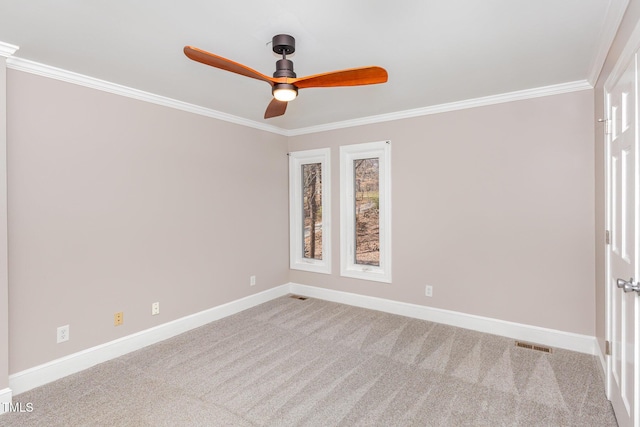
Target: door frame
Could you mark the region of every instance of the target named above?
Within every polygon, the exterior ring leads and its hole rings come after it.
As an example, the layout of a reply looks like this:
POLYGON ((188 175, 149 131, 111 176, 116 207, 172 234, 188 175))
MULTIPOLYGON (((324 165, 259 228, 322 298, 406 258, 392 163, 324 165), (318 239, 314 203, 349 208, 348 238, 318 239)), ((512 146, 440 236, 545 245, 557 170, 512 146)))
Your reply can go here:
MULTIPOLYGON (((604 85, 604 106, 605 124, 611 124, 610 110, 611 104, 610 95, 612 88, 618 81, 638 51, 640 61, 640 21, 632 33, 604 85)), ((640 295, 636 295, 634 315, 636 324, 634 340, 634 393, 635 399, 633 411, 634 415, 632 422, 633 427, 640 427, 640 295)), ((623 292, 611 284, 611 245, 605 243, 605 340, 612 342, 612 329, 611 308, 613 292, 623 292)), ((610 176, 611 134, 605 130, 604 141, 605 206, 605 230, 611 230, 611 181, 610 176)), ((612 373, 612 357, 605 355, 605 384, 606 396, 610 400, 613 384, 612 373)), ((640 214, 640 203, 636 199, 636 254, 639 249, 640 222, 638 218, 640 214)), ((640 172, 638 137, 636 137, 636 155, 634 159, 634 166, 636 178, 640 172)), ((640 105, 640 86, 638 86, 636 96, 640 105)), ((634 269, 636 273, 640 272, 640 266, 635 264, 634 269)), ((636 127, 640 127, 640 122, 636 121, 636 127)), ((636 181, 636 186, 640 186, 640 182, 636 181)), ((640 276, 635 278, 640 281, 640 276)), ((638 188, 635 193, 638 195, 638 188)))

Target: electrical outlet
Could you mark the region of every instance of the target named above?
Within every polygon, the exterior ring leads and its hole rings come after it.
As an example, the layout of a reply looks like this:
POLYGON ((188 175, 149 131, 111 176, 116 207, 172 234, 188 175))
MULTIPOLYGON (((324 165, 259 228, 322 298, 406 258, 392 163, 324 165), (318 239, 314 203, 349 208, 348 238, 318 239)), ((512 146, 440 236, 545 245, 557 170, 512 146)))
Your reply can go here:
POLYGON ((425 292, 425 296, 430 297, 434 296, 433 295, 433 289, 431 285, 426 285, 425 292))
POLYGON ((159 302, 156 302, 152 304, 152 308, 151 313, 153 315, 158 315, 160 311, 159 302))
POLYGON ((250 286, 255 286, 256 284, 256 277, 257 276, 253 275, 251 276, 250 277, 250 286))
POLYGON ((123 323, 123 312, 118 312, 114 314, 114 326, 122 325, 123 323))
POLYGON ((69 340, 69 325, 65 325, 57 328, 57 343, 61 343, 69 340))

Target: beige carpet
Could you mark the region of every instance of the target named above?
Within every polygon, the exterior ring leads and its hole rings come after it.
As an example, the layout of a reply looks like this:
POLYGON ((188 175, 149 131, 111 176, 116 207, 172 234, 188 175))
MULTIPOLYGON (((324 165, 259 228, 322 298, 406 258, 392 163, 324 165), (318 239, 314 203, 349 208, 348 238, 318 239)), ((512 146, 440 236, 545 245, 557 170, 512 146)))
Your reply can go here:
POLYGON ((302 300, 282 297, 251 309, 17 396, 13 402, 33 403, 32 413, 10 413, 0 416, 0 424, 10 426, 579 426, 616 426, 616 422, 605 392, 595 357, 558 349, 551 354, 516 347, 513 340, 419 320, 313 299, 302 300))

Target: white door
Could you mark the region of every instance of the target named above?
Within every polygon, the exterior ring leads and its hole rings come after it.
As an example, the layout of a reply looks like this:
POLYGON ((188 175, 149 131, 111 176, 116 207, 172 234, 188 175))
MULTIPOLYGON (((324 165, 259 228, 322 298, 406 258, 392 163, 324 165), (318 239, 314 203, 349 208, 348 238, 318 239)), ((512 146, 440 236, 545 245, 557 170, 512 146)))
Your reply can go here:
POLYGON ((609 123, 608 154, 608 219, 610 234, 607 299, 608 338, 611 343, 611 354, 607 363, 608 396, 612 403, 620 427, 640 426, 637 400, 640 396, 637 389, 638 385, 637 370, 638 315, 639 293, 633 290, 639 281, 638 254, 637 246, 638 216, 636 205, 638 201, 638 120, 637 113, 638 91, 637 52, 619 77, 607 91, 609 123))

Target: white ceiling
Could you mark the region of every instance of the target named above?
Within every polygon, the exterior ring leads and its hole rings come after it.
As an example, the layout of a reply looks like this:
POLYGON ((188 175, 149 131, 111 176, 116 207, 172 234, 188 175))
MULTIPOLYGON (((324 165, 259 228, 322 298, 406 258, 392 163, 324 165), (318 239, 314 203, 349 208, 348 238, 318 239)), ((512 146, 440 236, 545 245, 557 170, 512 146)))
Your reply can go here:
POLYGON ((16 57, 85 75, 287 130, 316 126, 547 86, 576 82, 593 84, 628 0, 365 0, 325 0, 317 1, 247 0, 225 1, 207 0, 148 0, 126 1, 102 0, 0 0, 0 42, 18 45, 16 57), (298 77, 340 69, 371 65, 387 68, 389 83, 369 86, 301 90, 283 117, 263 120, 264 111, 271 98, 270 85, 188 60, 181 50, 189 44, 244 64, 270 76, 278 58, 271 50, 271 37, 281 32, 296 37, 296 52, 292 57, 298 77))

